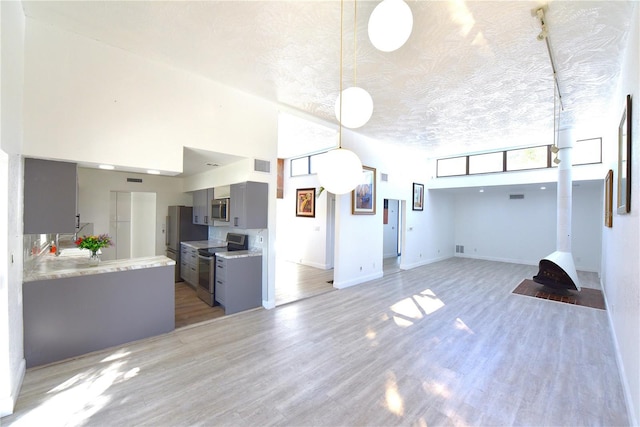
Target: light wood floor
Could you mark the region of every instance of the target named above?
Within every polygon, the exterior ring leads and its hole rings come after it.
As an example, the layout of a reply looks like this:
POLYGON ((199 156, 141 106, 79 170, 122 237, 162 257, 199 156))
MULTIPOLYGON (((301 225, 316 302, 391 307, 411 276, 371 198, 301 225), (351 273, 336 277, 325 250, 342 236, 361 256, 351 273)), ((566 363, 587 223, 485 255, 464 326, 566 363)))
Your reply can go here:
POLYGON ((334 290, 333 285, 333 269, 324 270, 288 261, 278 261, 276 267, 275 289, 276 295, 276 305, 278 306, 328 292, 334 290))
POLYGON ((194 288, 184 282, 177 282, 175 285, 175 327, 179 328, 220 317, 225 315, 224 310, 221 306, 217 306, 211 307, 198 297, 194 288))
MULTIPOLYGON (((511 294, 520 281, 537 273, 537 267, 457 258, 401 272, 360 285, 323 294, 270 310, 260 309, 224 317, 158 337, 107 350, 56 365, 28 370, 14 415, 2 419, 2 425, 93 426, 214 426, 226 425, 249 426, 453 425, 502 426, 619 426, 628 424, 606 311, 511 294)), ((595 274, 579 273, 583 287, 599 287, 595 274)))

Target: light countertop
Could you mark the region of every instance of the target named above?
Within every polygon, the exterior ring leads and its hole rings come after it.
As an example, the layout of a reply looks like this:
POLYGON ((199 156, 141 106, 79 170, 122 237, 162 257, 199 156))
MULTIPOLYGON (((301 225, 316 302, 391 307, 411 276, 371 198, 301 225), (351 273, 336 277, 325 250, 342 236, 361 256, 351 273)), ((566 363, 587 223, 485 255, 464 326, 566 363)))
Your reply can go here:
POLYGON ((193 248, 198 249, 202 249, 216 247, 227 247, 227 242, 223 240, 202 240, 200 241, 184 241, 180 242, 180 243, 193 248))
POLYGON ((28 270, 24 272, 23 282, 27 282, 97 274, 138 269, 167 266, 175 265, 176 262, 164 256, 157 256, 101 261, 98 266, 89 266, 89 258, 87 253, 85 253, 64 256, 44 255, 28 270))
POLYGON ((214 256, 226 259, 230 259, 250 257, 262 256, 262 251, 260 250, 251 249, 249 250, 234 251, 216 252, 214 256))

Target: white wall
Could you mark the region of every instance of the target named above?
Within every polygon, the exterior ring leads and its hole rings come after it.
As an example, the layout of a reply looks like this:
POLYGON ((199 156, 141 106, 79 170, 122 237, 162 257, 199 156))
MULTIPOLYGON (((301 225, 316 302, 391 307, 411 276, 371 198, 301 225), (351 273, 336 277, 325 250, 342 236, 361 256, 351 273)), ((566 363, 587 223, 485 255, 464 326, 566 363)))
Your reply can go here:
POLYGON ((613 228, 603 228, 602 256, 603 262, 602 282, 607 303, 607 312, 610 318, 618 353, 620 366, 632 424, 637 426, 640 419, 640 260, 640 149, 640 59, 640 5, 635 3, 631 29, 615 105, 611 105, 612 115, 606 120, 609 131, 603 149, 603 155, 608 165, 614 172, 614 207, 616 202, 618 172, 616 161, 618 152, 617 147, 617 131, 627 94, 632 94, 632 138, 631 213, 624 215, 613 214, 613 228))
MULTIPOLYGON (((473 190, 455 194, 455 245, 464 245, 464 254, 455 254, 458 256, 524 264, 535 265, 543 258, 556 250, 556 211, 557 198, 555 189, 520 191, 512 191, 507 187, 487 188, 483 193, 473 190), (512 200, 508 197, 513 193, 524 194, 524 199, 512 200)), ((572 247, 577 270, 600 272, 601 254, 601 225, 603 221, 603 182, 585 182, 573 187, 572 247)))
POLYGON ((109 233, 110 191, 137 192, 150 192, 155 193, 156 197, 155 221, 155 255, 164 255, 166 247, 165 242, 165 234, 166 216, 168 212, 168 206, 175 205, 181 205, 192 206, 192 197, 187 193, 183 192, 183 178, 128 173, 87 168, 78 168, 78 179, 79 187, 78 204, 82 222, 90 222, 94 224, 94 234, 109 233), (127 182, 127 177, 141 178, 143 183, 133 183, 127 182))
POLYGON ((403 222, 404 226, 402 255, 400 268, 405 269, 412 268, 452 256, 453 221, 450 216, 451 208, 451 198, 447 195, 436 195, 426 192, 424 211, 411 211, 412 189, 414 182, 427 184, 429 177, 426 153, 404 146, 399 146, 391 142, 376 141, 343 129, 343 147, 353 150, 362 160, 363 165, 376 168, 377 191, 375 215, 351 215, 351 194, 336 196, 336 231, 334 277, 334 286, 339 288, 358 284, 382 276, 383 250, 383 198, 395 199, 405 203, 403 222), (382 172, 388 176, 388 182, 380 181, 382 172))
POLYGON ((25 133, 23 155, 63 160, 110 164, 139 168, 141 172, 150 168, 179 174, 183 169, 183 146, 249 157, 275 158, 277 133, 277 110, 274 105, 261 99, 216 83, 191 73, 158 63, 79 35, 55 28, 32 19, 27 19, 25 54, 25 133))
POLYGON ((23 346, 22 293, 22 228, 22 219, 23 191, 22 180, 23 168, 21 155, 23 136, 23 91, 25 19, 20 1, 1 1, 0 6, 0 91, 1 95, 0 110, 0 218, 0 288, 0 417, 12 413, 25 372, 25 364, 23 346))

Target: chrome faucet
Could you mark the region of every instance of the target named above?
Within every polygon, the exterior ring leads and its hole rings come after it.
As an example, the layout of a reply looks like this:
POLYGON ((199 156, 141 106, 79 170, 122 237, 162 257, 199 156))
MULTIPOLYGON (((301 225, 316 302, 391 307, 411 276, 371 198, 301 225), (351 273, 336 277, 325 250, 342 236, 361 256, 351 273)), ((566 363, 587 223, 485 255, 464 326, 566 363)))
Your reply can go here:
POLYGON ((86 223, 79 228, 78 228, 74 234, 74 240, 75 242, 78 238, 78 233, 84 229, 90 223, 86 223))

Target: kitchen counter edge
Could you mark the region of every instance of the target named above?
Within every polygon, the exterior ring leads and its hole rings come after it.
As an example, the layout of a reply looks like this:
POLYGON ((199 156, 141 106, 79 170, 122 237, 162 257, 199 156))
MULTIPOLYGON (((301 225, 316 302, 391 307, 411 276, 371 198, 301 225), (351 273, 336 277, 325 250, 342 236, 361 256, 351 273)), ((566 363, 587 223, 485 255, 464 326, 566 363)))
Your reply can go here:
POLYGON ((244 258, 249 257, 253 257, 262 256, 262 251, 258 250, 253 250, 248 250, 234 251, 216 252, 214 256, 226 259, 244 258))
POLYGON ((153 256, 147 257, 103 261, 97 266, 89 266, 87 257, 69 257, 64 263, 57 266, 51 265, 47 268, 41 269, 24 274, 23 282, 30 282, 42 280, 47 280, 71 277, 84 276, 122 271, 141 269, 175 265, 175 261, 165 256, 153 256))

